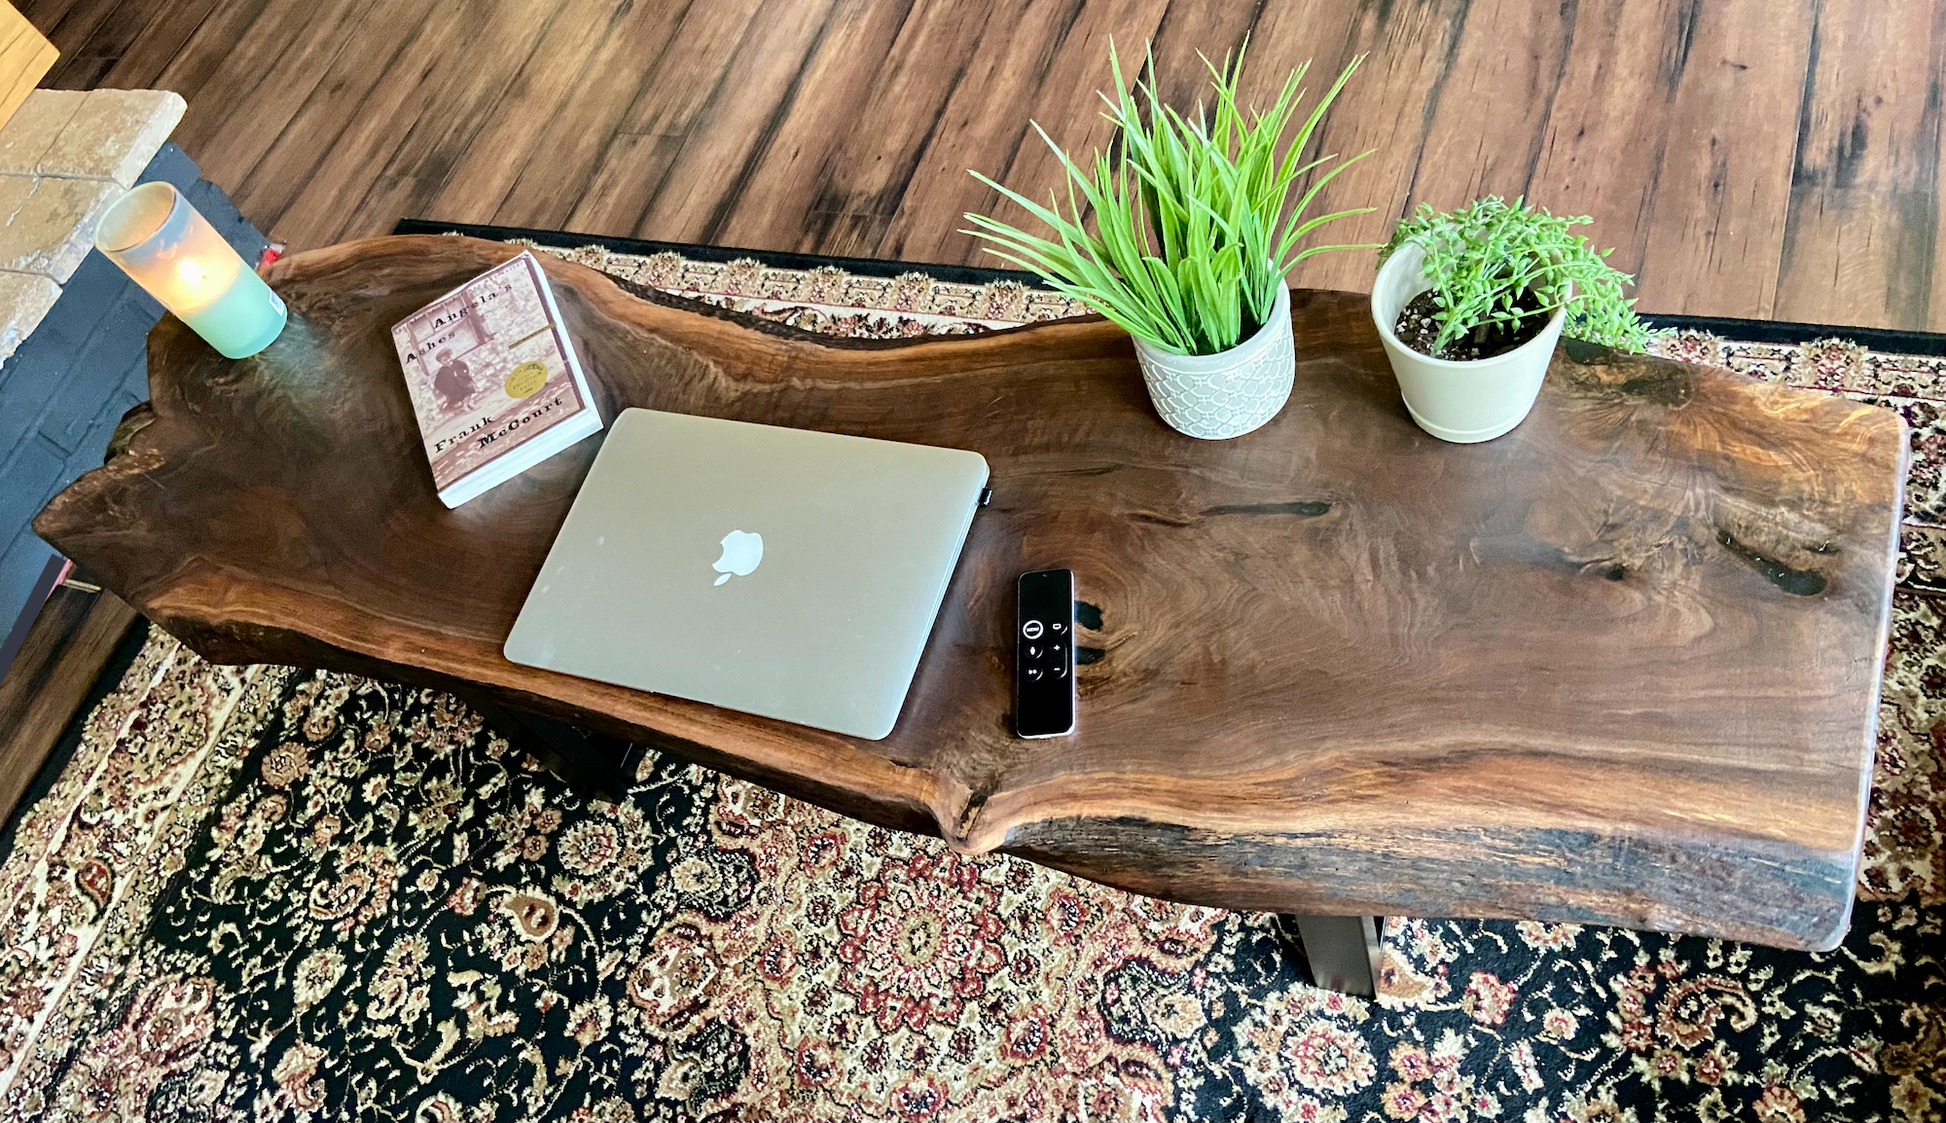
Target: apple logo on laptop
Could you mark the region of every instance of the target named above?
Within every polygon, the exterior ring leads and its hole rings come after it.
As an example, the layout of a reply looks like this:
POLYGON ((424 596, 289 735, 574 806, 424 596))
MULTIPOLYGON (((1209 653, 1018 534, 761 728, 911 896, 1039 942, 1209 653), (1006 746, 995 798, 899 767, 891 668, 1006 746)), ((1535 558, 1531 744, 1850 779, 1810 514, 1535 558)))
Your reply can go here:
POLYGON ((720 586, 730 580, 732 576, 747 576, 757 568, 762 560, 763 542, 760 534, 734 529, 721 540, 722 555, 712 566, 720 575, 713 584, 720 586))

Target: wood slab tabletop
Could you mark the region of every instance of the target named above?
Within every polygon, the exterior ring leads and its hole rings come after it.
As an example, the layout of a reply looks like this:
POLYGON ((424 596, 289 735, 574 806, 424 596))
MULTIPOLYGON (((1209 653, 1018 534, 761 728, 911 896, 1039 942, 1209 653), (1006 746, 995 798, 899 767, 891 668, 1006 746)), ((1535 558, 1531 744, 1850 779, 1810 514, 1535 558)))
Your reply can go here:
POLYGON ((171 318, 150 336, 150 406, 125 422, 108 463, 58 495, 34 523, 39 533, 170 632, 212 660, 306 664, 432 685, 481 685, 507 702, 646 743, 868 821, 941 836, 961 851, 1004 850, 1116 886, 1191 903, 1300 913, 1518 917, 1694 932, 1791 947, 1831 948, 1847 928, 1871 772, 1906 453, 1904 424, 1892 411, 1709 368, 1564 343, 1533 415, 1510 435, 1482 445, 1446 445, 1415 428, 1402 407, 1362 295, 1309 290, 1293 294, 1298 373, 1292 401, 1266 428, 1230 442, 1201 442, 1166 429, 1148 402, 1127 335, 1094 317, 975 336, 882 342, 821 338, 657 293, 631 293, 603 274, 540 254, 606 417, 639 406, 972 449, 992 464, 993 504, 978 515, 895 733, 874 743, 510 664, 500 648, 600 442, 595 437, 454 511, 437 502, 387 328, 519 247, 451 236, 360 241, 285 258, 266 274, 293 310, 284 337, 255 359, 227 362, 171 318), (1024 570, 1074 569, 1083 619, 1079 732, 1065 740, 1017 741, 1009 727, 1013 579, 1024 570))

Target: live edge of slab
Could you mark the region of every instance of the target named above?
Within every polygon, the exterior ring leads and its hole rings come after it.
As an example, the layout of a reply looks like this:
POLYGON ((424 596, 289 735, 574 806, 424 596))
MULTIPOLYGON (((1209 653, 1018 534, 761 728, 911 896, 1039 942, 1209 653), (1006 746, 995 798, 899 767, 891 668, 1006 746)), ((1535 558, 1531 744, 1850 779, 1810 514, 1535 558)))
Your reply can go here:
POLYGON ((1903 422, 1891 411, 1708 368, 1565 343, 1532 417, 1510 435, 1479 446, 1445 445, 1414 428, 1400 404, 1362 295, 1314 290, 1293 294, 1298 372, 1291 403, 1265 429, 1229 442, 1201 442, 1166 430, 1148 403, 1127 337, 1095 318, 964 337, 883 342, 822 338, 644 290, 542 255, 606 418, 632 405, 973 449, 992 464, 994 501, 976 520, 896 732, 872 743, 510 664, 499 649, 600 441, 591 439, 455 511, 435 500, 387 326, 519 248, 450 236, 369 239, 286 258, 267 273, 294 313, 284 337, 253 360, 226 362, 170 318, 150 338, 150 407, 130 416, 108 465, 81 478, 40 514, 35 529, 138 609, 210 659, 319 666, 437 686, 459 685, 672 752, 856 817, 942 837, 967 853, 998 849, 1142 893, 1199 904, 1300 913, 1520 917, 1682 931, 1798 948, 1831 948, 1847 929, 1866 806, 1907 450, 1903 422), (1080 731, 1064 740, 1021 742, 1008 729, 1013 580, 1021 570, 1069 566, 1101 622, 1079 638, 1100 657, 1079 669, 1080 731))

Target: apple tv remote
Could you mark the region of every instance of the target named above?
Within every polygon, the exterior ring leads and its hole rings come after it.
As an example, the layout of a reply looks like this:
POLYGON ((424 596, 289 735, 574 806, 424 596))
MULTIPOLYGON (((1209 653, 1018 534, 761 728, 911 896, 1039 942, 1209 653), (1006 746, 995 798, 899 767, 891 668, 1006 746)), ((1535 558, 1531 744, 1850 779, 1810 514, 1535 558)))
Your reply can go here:
POLYGON ((1017 737, 1042 738, 1072 734, 1076 724, 1076 698, 1074 644, 1074 584, 1071 570, 1059 569, 1025 573, 1018 580, 1015 643, 1014 713, 1017 737))

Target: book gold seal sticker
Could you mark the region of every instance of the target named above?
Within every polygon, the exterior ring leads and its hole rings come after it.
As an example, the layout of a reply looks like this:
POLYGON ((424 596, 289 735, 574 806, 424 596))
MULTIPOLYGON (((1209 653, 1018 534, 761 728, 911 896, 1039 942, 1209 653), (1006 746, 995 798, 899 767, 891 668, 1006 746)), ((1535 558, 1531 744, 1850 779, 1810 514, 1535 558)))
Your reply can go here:
POLYGON ((547 380, 547 370, 545 364, 536 360, 529 360, 519 364, 509 373, 504 382, 504 389, 509 396, 515 399, 523 399, 538 393, 544 386, 547 380))

